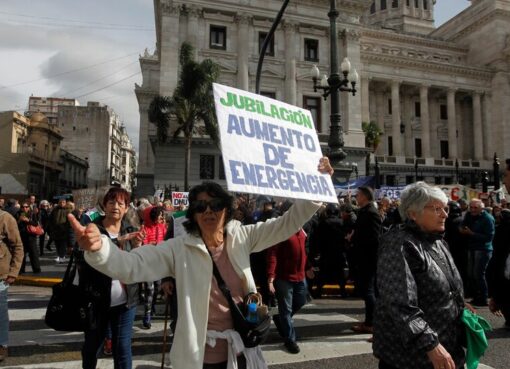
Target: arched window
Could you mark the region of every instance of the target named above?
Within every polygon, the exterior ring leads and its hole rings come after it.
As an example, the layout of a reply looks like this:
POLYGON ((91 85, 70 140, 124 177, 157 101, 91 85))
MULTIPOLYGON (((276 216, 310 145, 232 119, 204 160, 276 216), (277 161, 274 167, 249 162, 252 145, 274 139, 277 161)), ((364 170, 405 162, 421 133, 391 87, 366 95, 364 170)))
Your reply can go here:
POLYGON ((376 1, 372 2, 370 9, 370 13, 373 14, 375 13, 375 2, 376 1))

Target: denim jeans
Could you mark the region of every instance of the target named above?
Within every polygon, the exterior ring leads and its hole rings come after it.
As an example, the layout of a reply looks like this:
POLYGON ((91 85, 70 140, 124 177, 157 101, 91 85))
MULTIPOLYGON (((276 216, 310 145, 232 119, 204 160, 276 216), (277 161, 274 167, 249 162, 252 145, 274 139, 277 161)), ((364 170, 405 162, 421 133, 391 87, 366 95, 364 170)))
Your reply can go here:
POLYGON ((492 251, 486 250, 470 250, 468 254, 468 277, 470 286, 469 286, 473 293, 474 300, 481 302, 486 302, 488 298, 488 290, 486 278, 486 270, 489 262, 492 256, 492 251))
POLYGON ((299 282, 293 282, 277 279, 274 282, 276 296, 278 303, 279 318, 284 340, 295 342, 296 340, 296 333, 292 321, 292 317, 306 302, 308 290, 307 289, 306 280, 299 282))
POLYGON ((110 308, 104 317, 100 317, 97 329, 85 331, 85 341, 82 350, 82 369, 96 369, 97 358, 103 347, 103 343, 107 333, 108 322, 111 326, 112 340, 112 352, 114 363, 114 369, 132 369, 132 355, 131 348, 132 330, 136 312, 136 306, 127 309, 125 305, 121 305, 110 308))
POLYGON ((0 281, 0 346, 7 346, 8 344, 9 317, 8 312, 8 287, 10 286, 3 281, 0 281))

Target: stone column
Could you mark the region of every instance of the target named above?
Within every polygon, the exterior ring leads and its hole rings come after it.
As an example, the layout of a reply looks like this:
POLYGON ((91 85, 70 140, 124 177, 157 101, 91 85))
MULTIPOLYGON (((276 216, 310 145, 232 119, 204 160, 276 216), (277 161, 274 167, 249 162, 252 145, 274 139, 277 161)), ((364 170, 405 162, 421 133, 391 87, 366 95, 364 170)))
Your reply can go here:
POLYGON ((402 154, 401 143, 401 139, 400 126, 401 122, 400 99, 400 95, 399 91, 400 85, 400 81, 392 81, 391 91, 392 101, 392 131, 393 153, 394 156, 399 156, 402 154))
POLYGON ((248 14, 237 14, 236 20, 238 28, 237 37, 237 63, 238 67, 237 78, 237 88, 247 91, 249 90, 249 25, 251 18, 248 14))
POLYGON ((429 106, 428 95, 429 85, 420 85, 420 107, 421 119, 420 117, 421 125, 421 132, 422 148, 423 158, 432 157, 431 153, 430 138, 430 121, 429 106))
POLYGON ((449 158, 452 159, 458 157, 457 138, 456 110, 455 107, 455 97, 456 89, 450 87, 447 92, 447 106, 448 128, 448 136, 449 154, 449 158))
POLYGON ((481 101, 481 94, 478 90, 473 93, 473 126, 474 148, 474 158, 477 160, 483 160, 484 147, 483 146, 483 131, 482 124, 481 101))
MULTIPOLYGON (((292 105, 297 105, 297 83, 296 78, 297 74, 296 67, 296 45, 299 45, 296 41, 297 28, 297 24, 292 22, 286 21, 283 26, 285 35, 285 101, 292 105)), ((316 122, 319 128, 321 122, 316 122)))
POLYGON ((486 91, 483 96, 482 105, 482 120, 483 132, 484 156, 486 160, 492 160, 494 152, 498 151, 494 148, 491 114, 491 97, 486 91))
POLYGON ((366 122, 369 123, 370 121, 370 112, 369 105, 370 107, 369 98, 369 78, 366 76, 362 76, 361 79, 361 94, 362 116, 362 122, 366 122))
POLYGON ((375 92, 376 96, 376 121, 378 126, 382 132, 381 142, 376 150, 376 154, 381 155, 385 155, 387 152, 386 148, 387 146, 387 134, 385 134, 385 125, 384 121, 385 115, 385 110, 387 106, 387 103, 385 99, 385 92, 382 88, 378 87, 375 92))
POLYGON ((179 6, 167 1, 161 3, 160 9, 161 13, 156 16, 160 17, 161 34, 160 45, 157 46, 160 52, 160 79, 159 94, 165 96, 171 96, 177 84, 178 78, 179 55, 180 45, 182 41, 175 35, 179 35, 180 14, 181 10, 179 6))
POLYGON ((200 9, 194 5, 190 5, 187 9, 188 18, 187 31, 187 41, 194 47, 195 57, 198 53, 198 46, 197 37, 198 33, 197 30, 199 29, 198 20, 200 13, 200 9))

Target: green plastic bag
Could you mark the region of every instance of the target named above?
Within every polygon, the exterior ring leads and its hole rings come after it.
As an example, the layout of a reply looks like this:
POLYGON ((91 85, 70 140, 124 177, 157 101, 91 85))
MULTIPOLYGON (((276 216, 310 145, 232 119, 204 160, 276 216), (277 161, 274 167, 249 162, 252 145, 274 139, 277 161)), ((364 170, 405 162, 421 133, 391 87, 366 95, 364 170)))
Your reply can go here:
POLYGON ((488 322, 482 317, 474 313, 467 309, 464 309, 461 320, 466 327, 467 343, 466 361, 467 369, 477 369, 480 359, 484 354, 488 346, 488 342, 486 337, 485 332, 493 329, 488 322))

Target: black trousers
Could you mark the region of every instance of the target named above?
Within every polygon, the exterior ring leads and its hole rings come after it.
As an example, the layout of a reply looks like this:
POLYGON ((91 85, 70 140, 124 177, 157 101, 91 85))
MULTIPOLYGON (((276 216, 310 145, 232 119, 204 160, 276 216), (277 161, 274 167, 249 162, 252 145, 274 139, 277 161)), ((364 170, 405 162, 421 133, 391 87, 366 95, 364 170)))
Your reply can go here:
MULTIPOLYGON (((208 364, 204 363, 203 365, 203 369, 226 369, 227 367, 227 362, 223 362, 223 363, 212 364, 208 364)), ((238 367, 238 369, 246 369, 246 360, 243 354, 237 357, 238 367)))
POLYGON ((379 361, 379 369, 399 369, 395 367, 390 365, 385 362, 381 361, 379 361))

